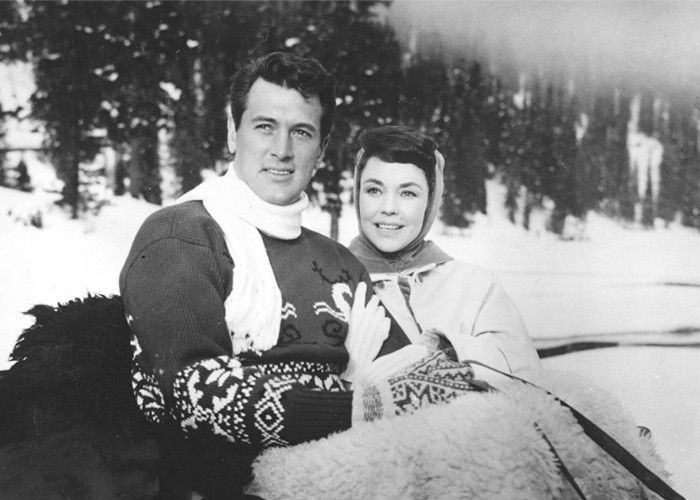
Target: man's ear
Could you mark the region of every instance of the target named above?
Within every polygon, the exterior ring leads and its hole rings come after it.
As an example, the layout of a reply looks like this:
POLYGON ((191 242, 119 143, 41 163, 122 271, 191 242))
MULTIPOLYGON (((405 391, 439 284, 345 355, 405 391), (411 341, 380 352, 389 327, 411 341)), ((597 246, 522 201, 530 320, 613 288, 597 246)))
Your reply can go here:
POLYGON ((228 130, 227 137, 228 147, 231 154, 234 154, 236 149, 236 129, 234 121, 232 116, 230 113, 228 114, 227 125, 228 130))
POLYGON ((314 176, 320 167, 329 141, 329 137, 327 137, 322 141, 320 153, 317 158, 313 173, 314 176))

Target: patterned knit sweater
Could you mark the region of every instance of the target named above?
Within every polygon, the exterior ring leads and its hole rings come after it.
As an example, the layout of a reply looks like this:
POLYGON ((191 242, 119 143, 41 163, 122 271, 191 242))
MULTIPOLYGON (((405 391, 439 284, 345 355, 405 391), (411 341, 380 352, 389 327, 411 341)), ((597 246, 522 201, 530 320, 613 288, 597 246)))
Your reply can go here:
MULTIPOLYGON (((175 422, 186 434, 193 431, 209 433, 250 449, 297 443, 319 438, 350 427, 352 397, 339 377, 349 358, 344 343, 348 327, 348 313, 356 285, 362 280, 371 288, 368 274, 352 254, 338 243, 304 228, 300 237, 293 240, 280 240, 263 234, 263 241, 282 296, 282 318, 277 346, 260 354, 246 353, 234 358, 230 336, 225 320, 224 302, 231 291, 235 264, 227 250, 222 231, 200 202, 189 202, 161 209, 146 220, 137 235, 120 276, 120 287, 129 323, 134 334, 133 382, 138 405, 149 420, 156 423, 175 422)), ((408 343, 402 331, 394 325, 382 352, 386 353, 408 343)))

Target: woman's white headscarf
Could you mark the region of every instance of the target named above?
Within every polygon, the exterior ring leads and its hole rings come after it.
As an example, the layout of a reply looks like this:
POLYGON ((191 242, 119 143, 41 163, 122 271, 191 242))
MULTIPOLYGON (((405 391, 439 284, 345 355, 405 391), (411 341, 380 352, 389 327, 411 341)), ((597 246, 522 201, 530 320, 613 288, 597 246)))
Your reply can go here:
POLYGON ((360 199, 361 173, 360 168, 365 152, 362 148, 355 157, 354 183, 354 197, 356 216, 358 221, 359 235, 351 241, 349 248, 363 264, 370 273, 384 273, 399 272, 422 267, 431 264, 439 264, 453 259, 430 240, 426 242, 425 238, 439 212, 441 202, 444 189, 444 171, 445 159, 439 151, 435 149, 434 184, 430 190, 427 207, 420 232, 413 241, 399 251, 390 254, 381 251, 371 242, 364 232, 360 223, 360 199))

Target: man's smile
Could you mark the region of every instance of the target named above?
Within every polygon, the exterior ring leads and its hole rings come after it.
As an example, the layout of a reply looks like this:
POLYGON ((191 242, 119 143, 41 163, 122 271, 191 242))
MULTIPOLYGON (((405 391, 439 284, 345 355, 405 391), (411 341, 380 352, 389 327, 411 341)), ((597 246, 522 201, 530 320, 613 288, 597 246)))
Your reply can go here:
POLYGON ((292 170, 287 170, 272 168, 264 168, 263 171, 271 174, 277 176, 288 176, 293 174, 295 172, 292 170))

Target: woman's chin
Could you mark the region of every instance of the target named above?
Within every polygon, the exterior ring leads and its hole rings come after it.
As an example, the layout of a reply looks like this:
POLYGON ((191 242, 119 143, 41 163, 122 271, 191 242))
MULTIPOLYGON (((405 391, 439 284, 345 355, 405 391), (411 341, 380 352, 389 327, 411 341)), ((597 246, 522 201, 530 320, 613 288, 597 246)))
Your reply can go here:
POLYGON ((395 253, 403 249, 406 245, 401 241, 393 241, 390 239, 384 238, 379 239, 369 239, 374 245, 379 250, 384 253, 391 254, 395 253))

